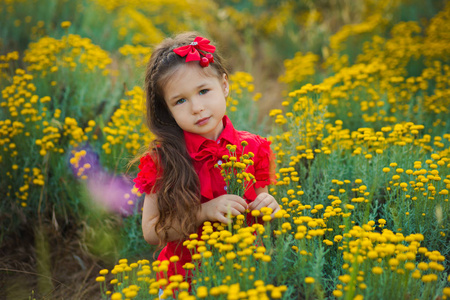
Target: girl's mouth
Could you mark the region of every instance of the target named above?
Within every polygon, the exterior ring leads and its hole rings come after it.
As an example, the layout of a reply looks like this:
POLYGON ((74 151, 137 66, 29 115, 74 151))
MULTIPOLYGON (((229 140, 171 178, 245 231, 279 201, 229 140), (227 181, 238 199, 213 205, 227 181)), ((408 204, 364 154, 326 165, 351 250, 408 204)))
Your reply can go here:
POLYGON ((206 117, 208 118, 203 118, 197 121, 195 124, 200 126, 204 125, 209 121, 210 117, 206 117))

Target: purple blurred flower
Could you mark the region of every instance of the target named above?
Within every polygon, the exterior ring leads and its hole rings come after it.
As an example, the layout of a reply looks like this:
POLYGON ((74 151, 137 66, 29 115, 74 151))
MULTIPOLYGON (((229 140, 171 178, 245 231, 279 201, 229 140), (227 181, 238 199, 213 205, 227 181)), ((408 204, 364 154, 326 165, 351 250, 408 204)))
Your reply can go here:
POLYGON ((124 176, 111 175, 102 171, 94 175, 87 178, 87 186, 92 199, 97 203, 103 206, 107 210, 119 213, 125 216, 131 215, 133 211, 138 199, 137 195, 133 194, 132 191, 134 184, 131 180, 124 176))
MULTIPOLYGON (((111 212, 119 213, 125 216, 132 214, 136 205, 138 199, 137 195, 132 193, 132 191, 134 184, 131 179, 121 175, 110 174, 102 169, 99 159, 99 155, 88 145, 82 147, 77 149, 76 152, 85 151, 85 155, 79 156, 78 167, 70 162, 70 165, 73 173, 76 177, 80 177, 80 168, 83 168, 81 174, 86 176, 85 182, 92 200, 111 212), (84 168, 85 164, 89 164, 90 168, 84 168)), ((74 155, 69 158, 73 159, 74 155)))

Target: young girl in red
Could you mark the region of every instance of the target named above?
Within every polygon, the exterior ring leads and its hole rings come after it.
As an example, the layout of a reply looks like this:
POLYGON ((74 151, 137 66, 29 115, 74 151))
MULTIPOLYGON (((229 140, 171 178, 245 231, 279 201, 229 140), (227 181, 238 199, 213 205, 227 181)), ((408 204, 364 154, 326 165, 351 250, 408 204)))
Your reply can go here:
POLYGON ((142 219, 142 227, 145 240, 150 244, 165 246, 159 254, 158 261, 168 260, 173 256, 178 256, 179 260, 174 264, 169 264, 167 277, 177 274, 185 275, 184 264, 191 261, 190 251, 183 246, 183 241, 192 233, 201 233, 203 221, 228 223, 226 216, 230 211, 234 216, 242 214, 247 210, 259 210, 263 207, 271 207, 274 213, 280 209, 278 203, 268 192, 267 186, 274 182, 272 153, 269 141, 261 137, 248 132, 235 130, 226 114, 226 98, 229 92, 228 75, 221 58, 210 41, 193 33, 186 33, 165 40, 154 50, 148 65, 145 78, 147 126, 156 137, 145 155, 141 157, 139 167, 140 171, 134 181, 140 192, 145 194, 142 219), (243 198, 227 193, 224 180, 215 164, 221 164, 222 155, 228 154, 227 144, 237 145, 237 155, 242 153, 241 141, 247 141, 245 151, 254 153, 254 163, 247 171, 255 176, 256 182, 248 189, 243 198))

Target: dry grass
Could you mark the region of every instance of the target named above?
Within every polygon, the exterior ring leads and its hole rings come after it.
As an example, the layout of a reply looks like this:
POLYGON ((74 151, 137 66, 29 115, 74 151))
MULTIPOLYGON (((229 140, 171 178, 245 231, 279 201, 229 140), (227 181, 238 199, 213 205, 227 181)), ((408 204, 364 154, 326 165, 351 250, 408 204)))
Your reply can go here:
POLYGON ((42 225, 41 228, 23 228, 13 237, 9 237, 0 247, 0 288, 2 292, 1 299, 100 299, 100 289, 94 278, 98 276, 99 270, 107 266, 102 266, 102 262, 95 259, 84 250, 77 233, 77 229, 75 226, 58 231, 51 225, 42 225))

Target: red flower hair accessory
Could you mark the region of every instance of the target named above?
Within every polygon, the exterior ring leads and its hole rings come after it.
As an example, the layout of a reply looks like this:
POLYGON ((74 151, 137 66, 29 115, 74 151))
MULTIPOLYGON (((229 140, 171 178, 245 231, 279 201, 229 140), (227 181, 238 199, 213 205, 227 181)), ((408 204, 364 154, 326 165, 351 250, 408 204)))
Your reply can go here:
POLYGON ((176 54, 182 57, 186 57, 186 62, 193 61, 200 61, 200 65, 203 67, 207 67, 209 64, 214 62, 214 58, 211 53, 214 53, 216 48, 215 46, 211 45, 209 40, 205 38, 198 36, 188 45, 177 48, 173 50, 176 54), (209 53, 204 53, 208 51, 209 53))

